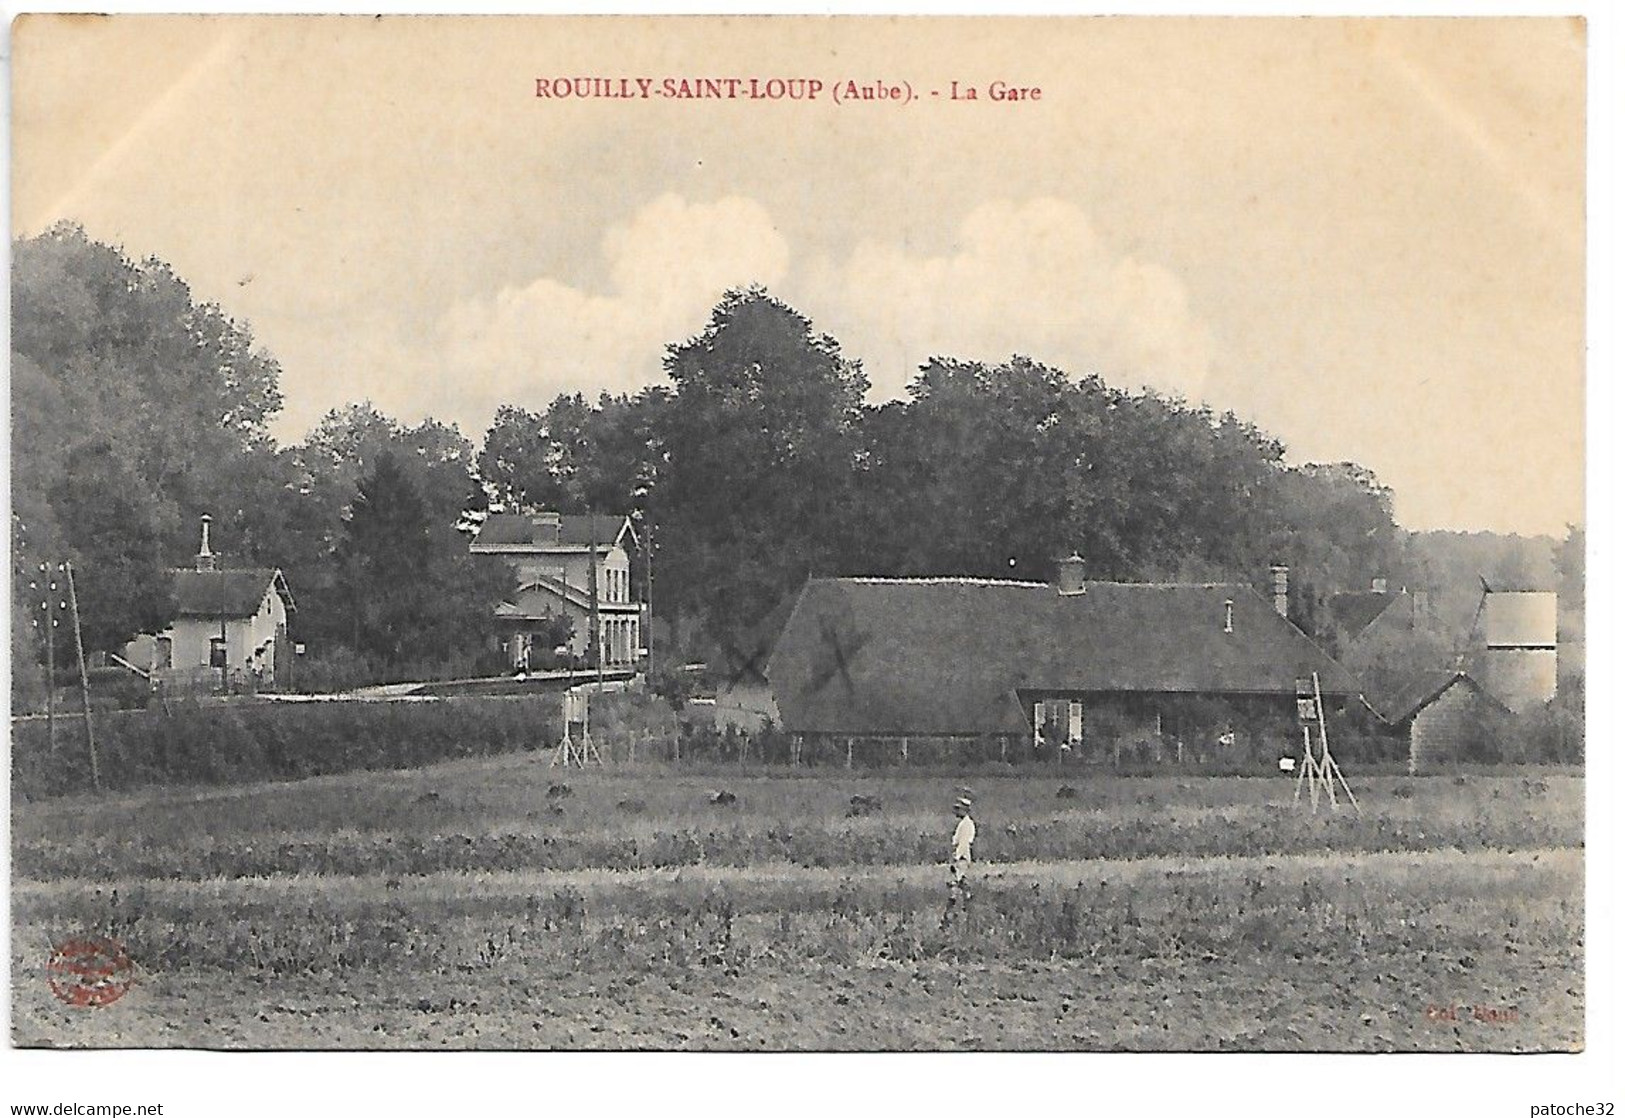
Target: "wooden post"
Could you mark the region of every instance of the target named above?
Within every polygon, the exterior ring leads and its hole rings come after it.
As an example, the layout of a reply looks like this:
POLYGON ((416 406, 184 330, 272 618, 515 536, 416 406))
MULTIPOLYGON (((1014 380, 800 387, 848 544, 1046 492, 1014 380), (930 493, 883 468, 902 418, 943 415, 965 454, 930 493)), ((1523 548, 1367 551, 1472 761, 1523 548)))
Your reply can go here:
POLYGON ((849 771, 853 766, 853 738, 849 735, 846 739, 846 749, 845 766, 849 771))
POLYGON ((652 591, 652 569, 654 545, 653 539, 654 527, 652 522, 645 522, 645 614, 643 638, 648 654, 645 669, 648 676, 653 677, 655 666, 653 633, 654 627, 654 617, 652 591))
POLYGON ((83 706, 86 737, 91 769, 93 789, 100 792, 99 762, 94 736, 90 695, 88 685, 88 676, 84 654, 81 625, 71 564, 64 563, 63 568, 68 588, 83 706))
POLYGON ((602 624, 600 613, 598 583, 599 575, 597 553, 596 511, 588 510, 590 543, 589 554, 590 610, 590 624, 592 632, 592 648, 596 671, 597 690, 602 692, 604 659, 602 624))
POLYGON ((56 624, 56 584, 52 578, 50 564, 43 563, 39 566, 42 573, 42 588, 44 595, 45 616, 44 620, 46 644, 47 678, 46 711, 49 751, 53 754, 56 750, 55 714, 55 675, 54 632, 56 624))

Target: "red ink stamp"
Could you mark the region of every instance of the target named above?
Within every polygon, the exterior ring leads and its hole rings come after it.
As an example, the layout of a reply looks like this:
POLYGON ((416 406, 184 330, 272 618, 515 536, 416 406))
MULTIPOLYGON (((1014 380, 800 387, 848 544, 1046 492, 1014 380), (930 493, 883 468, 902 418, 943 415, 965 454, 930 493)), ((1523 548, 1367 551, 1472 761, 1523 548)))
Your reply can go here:
POLYGON ((111 1004, 126 993, 133 979, 133 964, 123 947, 117 941, 104 937, 70 939, 56 947, 46 965, 47 981, 54 995, 67 1005, 82 1007, 101 1007, 111 1004))

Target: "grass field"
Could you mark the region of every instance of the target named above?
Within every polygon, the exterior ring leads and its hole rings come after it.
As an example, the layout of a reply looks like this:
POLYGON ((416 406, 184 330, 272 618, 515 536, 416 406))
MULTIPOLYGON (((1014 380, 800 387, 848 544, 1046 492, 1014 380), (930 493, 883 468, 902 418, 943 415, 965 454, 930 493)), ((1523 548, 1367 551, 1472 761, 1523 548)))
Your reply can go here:
POLYGON ((13 1031, 16 1044, 265 1047, 723 1048, 728 1049, 975 1048, 1529 1051, 1579 1048, 1583 1029, 1583 795, 1579 776, 1552 772, 1355 780, 1365 814, 1293 811, 1289 779, 1119 778, 1042 771, 973 780, 979 829, 973 899, 966 917, 944 928, 945 852, 960 777, 907 774, 850 778, 664 767, 561 775, 528 754, 405 770, 220 789, 22 804, 13 812, 13 1031), (53 946, 86 935, 119 940, 137 967, 130 993, 105 1008, 72 1008, 53 997, 44 974, 53 946))

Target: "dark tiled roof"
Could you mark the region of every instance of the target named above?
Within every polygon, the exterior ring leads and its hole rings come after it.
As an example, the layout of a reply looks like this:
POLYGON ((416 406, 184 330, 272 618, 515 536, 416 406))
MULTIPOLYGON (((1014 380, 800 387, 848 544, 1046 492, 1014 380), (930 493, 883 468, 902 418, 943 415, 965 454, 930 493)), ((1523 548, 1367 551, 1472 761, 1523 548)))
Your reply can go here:
POLYGON ((1395 602, 1404 595, 1400 592, 1353 592, 1333 595, 1329 601, 1329 607, 1339 628, 1350 637, 1359 635, 1372 624, 1395 602))
POLYGON ((282 596, 286 605, 292 609, 292 600, 278 570, 271 568, 203 571, 191 569, 178 569, 173 572, 175 597, 178 605, 178 617, 248 617, 258 612, 267 590, 273 588, 282 596))
POLYGON ((758 685, 766 681, 766 665, 799 599, 800 594, 791 594, 784 599, 771 612, 754 624, 725 637, 711 667, 725 687, 743 684, 758 685))
POLYGON ((1394 684, 1383 692, 1371 697, 1371 706, 1385 722, 1395 726, 1406 722, 1436 700, 1458 682, 1470 688, 1484 698, 1490 698, 1466 670, 1439 669, 1426 671, 1394 684))
POLYGON ((959 580, 814 579, 804 587, 774 649, 767 671, 786 728, 796 732, 957 734, 1025 732, 1017 691, 1294 695, 1297 679, 1318 671, 1324 693, 1347 696, 1360 690, 1352 676, 1248 586, 1089 583, 1084 594, 1062 596, 1050 585, 959 580), (1225 601, 1233 603, 1233 632, 1224 632, 1225 601))
POLYGON ((559 518, 558 539, 554 539, 535 523, 537 518, 531 513, 492 513, 482 523, 474 541, 475 545, 486 546, 549 544, 555 543, 563 547, 589 547, 594 539, 594 523, 596 519, 596 539, 600 550, 609 550, 626 523, 626 518, 606 515, 564 515, 559 518))

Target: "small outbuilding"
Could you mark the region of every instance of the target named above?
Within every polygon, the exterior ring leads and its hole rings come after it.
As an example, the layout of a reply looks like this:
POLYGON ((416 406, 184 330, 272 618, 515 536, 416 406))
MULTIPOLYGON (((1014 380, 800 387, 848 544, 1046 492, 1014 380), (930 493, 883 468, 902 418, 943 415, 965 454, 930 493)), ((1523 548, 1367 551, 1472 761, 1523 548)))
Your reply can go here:
POLYGON ((1406 737, 1409 772, 1416 774, 1489 757, 1488 742, 1510 712, 1464 670, 1441 670, 1421 673, 1373 704, 1383 721, 1406 737))
POLYGON ((139 635, 123 649, 121 658, 153 680, 178 686, 241 687, 269 690, 287 686, 292 668, 292 649, 288 634, 289 618, 296 605, 281 570, 269 567, 220 569, 208 541, 209 516, 202 517, 202 542, 193 567, 171 571, 176 608, 175 621, 161 633, 139 635))

